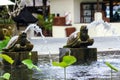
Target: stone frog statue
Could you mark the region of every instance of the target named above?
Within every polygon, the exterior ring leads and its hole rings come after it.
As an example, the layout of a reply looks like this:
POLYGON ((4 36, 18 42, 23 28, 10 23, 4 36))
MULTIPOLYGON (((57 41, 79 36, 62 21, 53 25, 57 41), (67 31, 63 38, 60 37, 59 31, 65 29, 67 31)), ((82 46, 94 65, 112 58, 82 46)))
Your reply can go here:
POLYGON ((67 43, 65 46, 62 47, 67 48, 87 48, 87 46, 89 46, 93 44, 94 40, 92 38, 91 40, 88 34, 88 30, 86 26, 81 26, 80 31, 81 32, 75 32, 71 34, 68 38, 67 43))
POLYGON ((24 32, 20 34, 17 39, 16 39, 12 42, 11 43, 11 44, 7 46, 7 47, 3 49, 3 51, 8 52, 14 52, 27 51, 31 51, 33 48, 33 44, 29 43, 31 42, 27 40, 27 34, 24 32))

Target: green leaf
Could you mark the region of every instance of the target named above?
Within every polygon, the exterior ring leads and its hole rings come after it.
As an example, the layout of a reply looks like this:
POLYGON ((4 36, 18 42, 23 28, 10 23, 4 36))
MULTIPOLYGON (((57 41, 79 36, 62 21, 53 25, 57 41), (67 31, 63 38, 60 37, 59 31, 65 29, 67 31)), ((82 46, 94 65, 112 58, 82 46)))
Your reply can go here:
POLYGON ((109 63, 110 62, 105 62, 106 65, 113 70, 117 72, 118 72, 118 69, 109 63))
POLYGON ((5 54, 0 54, 0 57, 4 58, 3 59, 11 64, 15 63, 14 62, 14 60, 12 58, 5 54))
POLYGON ((32 67, 39 71, 40 71, 42 70, 35 65, 32 67))
POLYGON ((76 58, 73 56, 64 56, 63 58, 63 62, 68 63, 66 64, 70 65, 76 62, 76 58))
POLYGON ((0 42, 0 50, 1 52, 3 48, 6 47, 6 46, 8 43, 10 39, 10 37, 5 36, 5 39, 1 41, 0 42))
POLYGON ((34 64, 33 64, 31 59, 26 59, 21 62, 28 67, 30 69, 32 69, 34 66, 34 64))
POLYGON ((26 59, 21 62, 29 68, 27 69, 33 69, 34 68, 38 70, 39 71, 41 71, 37 66, 33 64, 31 59, 26 59))
POLYGON ((59 64, 61 63, 58 62, 52 62, 52 65, 55 66, 61 66, 59 64))
POLYGON ((64 56, 63 59, 63 61, 59 63, 60 62, 52 62, 53 66, 57 66, 65 68, 76 62, 76 58, 73 56, 64 56))
POLYGON ((51 32, 53 23, 54 16, 51 14, 44 20, 44 16, 39 14, 37 17, 38 19, 38 25, 39 25, 45 29, 46 30, 50 30, 51 32))
POLYGON ((59 65, 64 68, 68 67, 69 65, 67 63, 63 62, 62 61, 59 65))
POLYGON ((10 73, 6 73, 1 77, 8 80, 10 79, 10 73))
POLYGON ((58 66, 64 68, 68 66, 69 65, 64 62, 59 62, 61 63, 57 62, 52 62, 53 66, 58 66))

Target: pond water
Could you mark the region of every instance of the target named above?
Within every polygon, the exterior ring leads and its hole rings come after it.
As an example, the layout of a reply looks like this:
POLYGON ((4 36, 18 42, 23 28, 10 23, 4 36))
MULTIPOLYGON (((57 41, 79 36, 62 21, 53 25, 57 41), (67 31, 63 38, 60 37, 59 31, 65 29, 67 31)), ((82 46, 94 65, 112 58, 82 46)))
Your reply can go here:
MULTIPOLYGON (((52 54, 59 54, 59 48, 62 48, 65 44, 66 46, 67 38, 57 38, 47 37, 44 39, 43 39, 39 37, 34 37, 36 38, 32 38, 31 41, 34 45, 33 51, 38 51, 39 54, 49 54, 49 52, 52 54)), ((94 44, 91 46, 88 47, 92 48, 90 47, 97 48, 97 51, 109 51, 116 50, 120 50, 120 36, 116 36, 108 37, 110 36, 106 37, 93 37, 94 41, 94 44)))
MULTIPOLYGON (((97 47, 98 51, 97 60, 96 62, 93 62, 89 64, 73 65, 66 68, 66 76, 67 80, 120 80, 120 71, 116 72, 110 69, 105 63, 105 62, 109 62, 119 70, 120 68, 120 49, 119 51, 120 46, 119 37, 114 37, 110 38, 95 38, 96 43, 92 46, 90 47, 97 47)), ((10 72, 12 77, 11 76, 11 80, 64 80, 64 69, 59 67, 52 66, 51 61, 59 61, 59 48, 63 46, 65 44, 66 40, 67 39, 57 39, 49 38, 47 39, 48 43, 46 45, 42 41, 37 39, 31 40, 35 45, 33 50, 38 51, 39 55, 39 60, 37 65, 41 70, 42 71, 33 70, 29 70, 25 68, 18 66, 20 67, 8 69, 3 69, 1 65, 1 67, 0 71, 1 75, 5 72, 10 72)))
MULTIPOLYGON (((108 52, 104 51, 106 52, 99 52, 98 55, 98 59, 97 61, 90 64, 74 65, 70 66, 66 68, 67 78, 67 80, 111 80, 111 78, 112 76, 112 80, 120 80, 120 72, 116 72, 112 70, 108 67, 106 66, 105 62, 109 62, 114 66, 119 69, 120 69, 120 51, 109 51, 111 52, 107 51, 108 52)), ((43 80, 41 79, 45 80, 48 79, 52 80, 56 79, 54 80, 64 80, 64 69, 59 67, 54 67, 52 66, 48 63, 48 64, 44 64, 44 63, 44 62, 40 61, 39 66, 42 70, 42 72, 37 72, 32 76, 38 78, 38 80, 43 80), (43 76, 36 76, 36 74, 38 75, 42 75, 43 76), (44 75, 41 74, 46 74, 44 75), (42 64, 44 65, 41 65, 42 64)), ((57 54, 56 57, 52 57, 53 61, 57 61, 57 54)), ((45 58, 44 60, 44 57, 43 60, 44 61, 46 61, 45 63, 46 63, 47 61, 45 60, 46 58, 46 55, 45 58)), ((50 61, 48 60, 48 62, 50 61)))
MULTIPOLYGON (((66 68, 66 74, 67 80, 120 80, 120 71, 116 72, 112 70, 107 66, 106 66, 105 62, 109 62, 119 70, 120 68, 120 51, 105 51, 103 52, 98 52, 98 60, 95 62, 93 62, 89 64, 73 65, 66 68)), ((64 80, 64 69, 60 67, 56 67, 51 65, 49 58, 49 56, 47 55, 39 55, 39 61, 37 65, 41 70, 42 71, 32 70, 27 69, 24 67, 20 67, 20 66, 16 68, 6 69, 1 68, 1 72, 0 70, 1 75, 5 72, 10 72, 12 77, 11 76, 11 80, 64 80)), ((58 55, 53 54, 51 58, 54 61, 59 61, 59 59, 58 55)))

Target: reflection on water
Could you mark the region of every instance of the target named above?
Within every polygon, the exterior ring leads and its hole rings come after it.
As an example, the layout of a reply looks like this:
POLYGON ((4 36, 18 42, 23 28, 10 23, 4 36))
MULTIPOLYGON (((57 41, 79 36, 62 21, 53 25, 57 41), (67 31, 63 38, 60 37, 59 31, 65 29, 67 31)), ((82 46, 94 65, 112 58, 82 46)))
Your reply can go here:
MULTIPOLYGON (((87 64, 81 65, 74 65, 67 67, 67 80, 111 80, 111 76, 112 78, 112 80, 120 80, 120 72, 116 72, 111 70, 110 68, 105 65, 106 60, 107 61, 111 63, 113 65, 119 69, 120 69, 120 51, 112 52, 113 51, 109 52, 99 52, 98 54, 98 58, 97 62, 94 62, 88 65, 87 64)), ((3 71, 2 67, 0 71, 1 75, 5 72, 10 72, 12 77, 11 76, 11 80, 64 80, 64 69, 59 67, 55 67, 50 64, 49 61, 49 56, 47 55, 40 55, 39 57, 39 61, 38 66, 42 71, 40 72, 36 70, 29 70, 24 67, 23 69, 23 67, 13 68, 9 69, 9 70, 5 68, 3 71)), ((54 61, 58 61, 58 55, 52 55, 52 60, 54 61)))
POLYGON ((33 71, 31 70, 26 69, 25 67, 21 67, 11 68, 12 69, 8 68, 8 66, 6 67, 3 69, 3 67, 0 71, 1 73, 1 77, 4 73, 8 73, 7 72, 11 74, 10 80, 38 80, 33 78, 32 77, 33 71))

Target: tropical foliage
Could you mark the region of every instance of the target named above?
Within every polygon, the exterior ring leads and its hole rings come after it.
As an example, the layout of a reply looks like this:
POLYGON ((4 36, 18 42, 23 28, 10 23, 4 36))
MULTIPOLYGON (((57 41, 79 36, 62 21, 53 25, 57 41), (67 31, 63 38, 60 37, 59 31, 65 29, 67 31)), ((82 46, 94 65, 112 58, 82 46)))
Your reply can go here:
POLYGON ((53 20, 54 16, 51 14, 45 19, 44 20, 44 16, 40 14, 39 13, 37 17, 38 19, 38 25, 42 28, 46 30, 52 31, 50 30, 52 30, 53 20))
POLYGON ((5 48, 8 43, 10 39, 11 38, 6 36, 5 39, 0 41, 0 50, 1 52, 3 48, 5 48))

